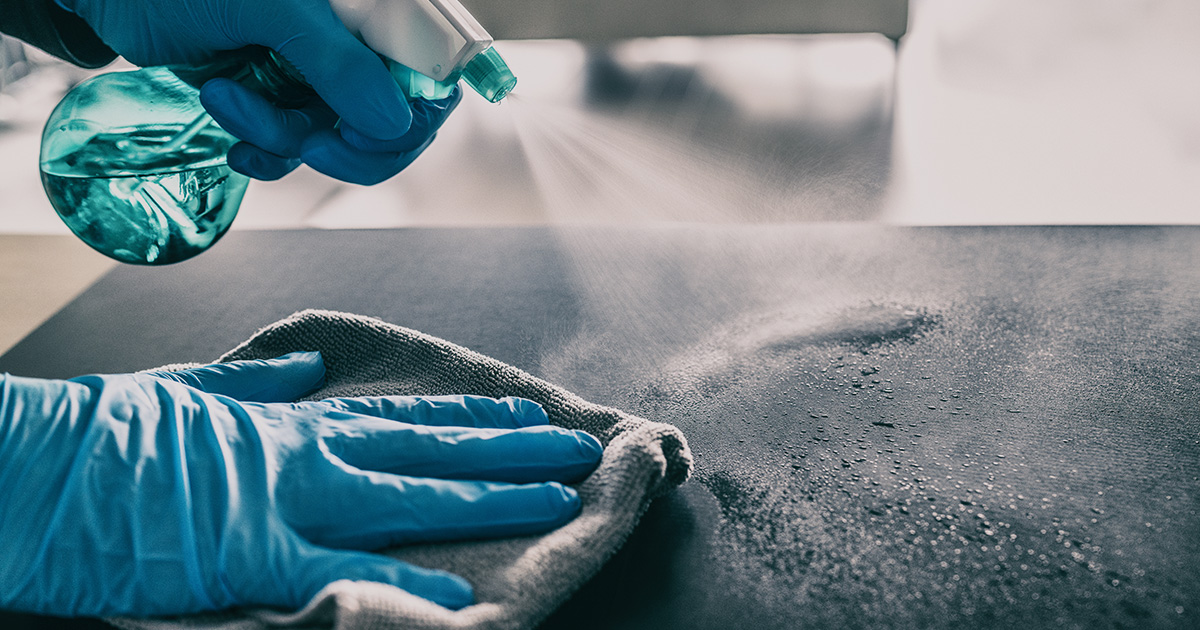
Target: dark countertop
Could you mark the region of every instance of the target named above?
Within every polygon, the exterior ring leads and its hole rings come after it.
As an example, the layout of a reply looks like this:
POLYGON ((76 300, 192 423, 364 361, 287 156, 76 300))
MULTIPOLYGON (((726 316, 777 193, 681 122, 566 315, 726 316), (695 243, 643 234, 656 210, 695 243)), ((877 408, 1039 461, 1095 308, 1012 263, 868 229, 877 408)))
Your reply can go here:
POLYGON ((1200 228, 897 228, 854 224, 796 225, 554 230, 543 228, 233 233, 203 257, 169 268, 116 268, 1 358, 0 370, 44 378, 136 370, 173 362, 213 360, 260 327, 303 308, 326 308, 370 315, 443 337, 527 370, 595 400, 683 428, 697 457, 696 479, 654 504, 629 542, 600 575, 545 624, 545 628, 1044 627, 1200 627, 1200 528, 1200 228))

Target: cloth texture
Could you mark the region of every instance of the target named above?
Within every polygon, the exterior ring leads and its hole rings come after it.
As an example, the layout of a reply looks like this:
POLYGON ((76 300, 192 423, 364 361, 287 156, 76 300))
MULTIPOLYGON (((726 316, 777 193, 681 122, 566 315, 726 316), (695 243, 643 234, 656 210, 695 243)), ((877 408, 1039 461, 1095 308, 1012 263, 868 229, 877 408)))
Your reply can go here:
POLYGON ((112 62, 117 56, 113 50, 103 43, 94 31, 79 17, 58 7, 53 0, 0 0, 0 32, 13 36, 52 55, 84 68, 97 68, 112 62))
MULTIPOLYGON (((346 581, 332 583, 300 611, 241 610, 172 619, 109 619, 113 625, 130 630, 259 630, 272 627, 333 628, 340 630, 426 629, 513 629, 534 627, 600 569, 630 533, 651 500, 687 480, 692 468, 692 457, 683 434, 674 426, 650 421, 592 403, 514 367, 437 338, 371 318, 329 311, 305 310, 266 327, 219 359, 223 361, 271 358, 297 350, 320 351, 327 366, 327 384, 308 399, 357 396, 474 394, 494 397, 519 396, 541 403, 553 424, 590 432, 606 446, 600 467, 577 487, 583 504, 581 516, 561 528, 545 535, 500 540, 408 546, 383 551, 389 555, 420 566, 449 570, 468 579, 476 590, 477 604, 453 612, 388 585, 346 581)), ((179 370, 192 364, 165 367, 179 370)))

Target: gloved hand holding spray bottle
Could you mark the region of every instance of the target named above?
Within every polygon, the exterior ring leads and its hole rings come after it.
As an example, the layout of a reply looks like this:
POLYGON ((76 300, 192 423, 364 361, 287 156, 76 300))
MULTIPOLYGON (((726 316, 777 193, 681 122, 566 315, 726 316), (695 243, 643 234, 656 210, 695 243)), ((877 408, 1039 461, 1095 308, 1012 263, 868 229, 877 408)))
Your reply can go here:
POLYGON ((56 211, 75 234, 99 252, 126 263, 157 265, 186 260, 213 245, 230 227, 249 181, 246 174, 263 179, 277 179, 304 161, 323 172, 356 183, 375 183, 401 170, 425 148, 460 96, 455 86, 461 79, 492 103, 504 99, 517 80, 492 45, 491 37, 457 0, 285 0, 264 3, 235 0, 129 1, 57 0, 62 7, 81 16, 114 48, 135 64, 155 67, 101 75, 80 84, 54 109, 43 133, 40 162, 44 187, 56 211), (407 111, 378 89, 381 74, 410 101, 407 111), (346 33, 319 32, 333 21, 331 9, 346 33), (130 19, 130 5, 138 5, 138 19, 130 19), (374 54, 356 56, 364 43, 374 54), (374 87, 360 91, 344 87, 357 84, 374 87), (257 11, 273 18, 239 16, 257 11), (172 29, 187 36, 171 37, 172 29))

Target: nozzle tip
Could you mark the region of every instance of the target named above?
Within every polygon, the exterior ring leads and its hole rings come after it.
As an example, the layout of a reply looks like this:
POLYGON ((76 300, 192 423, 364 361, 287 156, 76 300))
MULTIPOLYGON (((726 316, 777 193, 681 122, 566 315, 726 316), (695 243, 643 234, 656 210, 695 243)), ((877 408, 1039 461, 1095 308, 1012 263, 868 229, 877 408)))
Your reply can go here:
POLYGON ((515 87, 517 83, 516 77, 511 75, 507 80, 497 82, 497 87, 492 91, 490 97, 487 93, 483 96, 493 103, 498 103, 508 95, 515 87))
POLYGON ((462 76, 463 80, 484 98, 493 103, 497 103, 507 96, 516 85, 517 79, 494 47, 488 49, 472 58, 464 68, 462 76))

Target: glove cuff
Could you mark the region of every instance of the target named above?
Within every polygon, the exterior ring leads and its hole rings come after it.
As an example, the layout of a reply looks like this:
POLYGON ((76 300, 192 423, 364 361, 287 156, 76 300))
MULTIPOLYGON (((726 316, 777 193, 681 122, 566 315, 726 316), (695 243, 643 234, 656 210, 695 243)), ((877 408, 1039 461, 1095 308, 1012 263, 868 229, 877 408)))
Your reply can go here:
POLYGON ((102 67, 118 56, 112 49, 102 42, 93 29, 81 18, 68 8, 74 0, 0 0, 0 30, 54 56, 79 66, 90 68, 102 67))
POLYGON ((104 43, 92 28, 68 6, 71 0, 55 0, 49 8, 49 17, 57 35, 58 43, 61 47, 62 55, 49 51, 74 64, 89 68, 97 68, 112 62, 117 56, 116 52, 104 43))

